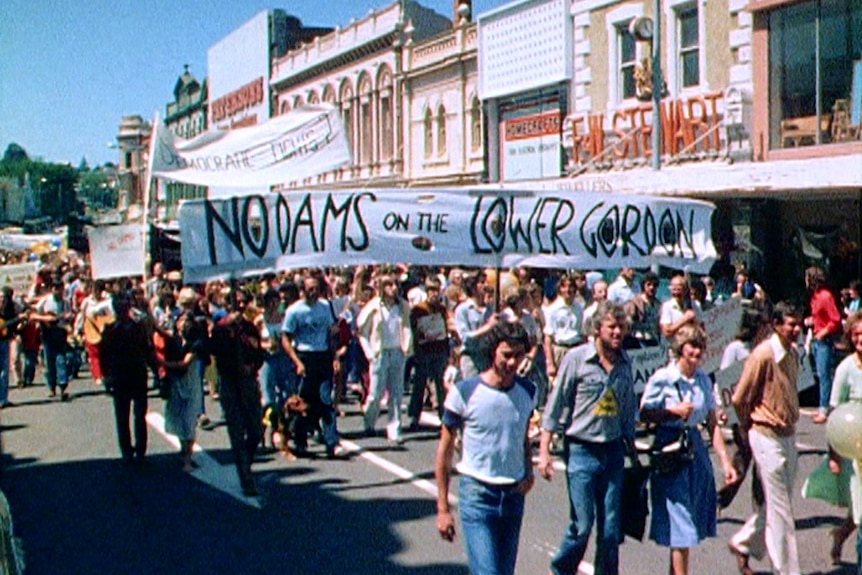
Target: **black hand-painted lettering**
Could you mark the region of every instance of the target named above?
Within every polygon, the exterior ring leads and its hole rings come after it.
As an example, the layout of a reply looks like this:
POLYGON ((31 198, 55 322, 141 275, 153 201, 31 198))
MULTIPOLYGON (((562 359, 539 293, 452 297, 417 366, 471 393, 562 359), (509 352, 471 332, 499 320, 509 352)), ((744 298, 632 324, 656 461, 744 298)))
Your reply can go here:
POLYGON ((214 224, 218 224, 219 228, 226 236, 233 246, 239 251, 240 255, 245 256, 241 235, 238 211, 238 198, 233 198, 229 201, 215 203, 208 200, 204 200, 204 208, 207 232, 208 248, 210 259, 210 265, 218 265, 218 256, 216 246, 214 224), (230 210, 230 217, 232 221, 232 225, 228 223, 216 209, 217 205, 228 207, 230 210))
POLYGON ((312 201, 312 194, 306 194, 296 214, 295 224, 291 234, 290 253, 296 253, 297 245, 297 237, 301 229, 307 228, 307 235, 312 245, 312 250, 316 253, 320 252, 316 237, 312 201))
POLYGON ((275 204, 275 217, 277 237, 279 244, 280 253, 286 253, 290 240, 292 225, 292 220, 290 208, 286 198, 282 194, 278 194, 275 204))
POLYGON ((645 253, 641 247, 634 239, 634 235, 637 231, 641 222, 641 214, 639 208, 633 205, 626 205, 623 210, 622 223, 620 227, 622 249, 620 254, 624 257, 628 257, 632 248, 636 250, 639 255, 643 256, 645 253))
POLYGON ((370 244, 370 236, 368 228, 362 214, 362 210, 360 204, 362 200, 368 199, 376 203, 377 199, 376 195, 370 192, 364 192, 355 196, 352 203, 353 212, 355 217, 356 225, 360 233, 359 241, 355 241, 352 236, 347 237, 347 243, 353 251, 359 252, 367 250, 370 244))
POLYGON ((243 198, 242 219, 242 227, 243 237, 249 248, 258 258, 263 258, 266 252, 269 241, 269 216, 267 206, 264 198, 260 195, 255 194, 243 198), (258 204, 260 215, 259 220, 251 217, 251 208, 254 203, 258 204))

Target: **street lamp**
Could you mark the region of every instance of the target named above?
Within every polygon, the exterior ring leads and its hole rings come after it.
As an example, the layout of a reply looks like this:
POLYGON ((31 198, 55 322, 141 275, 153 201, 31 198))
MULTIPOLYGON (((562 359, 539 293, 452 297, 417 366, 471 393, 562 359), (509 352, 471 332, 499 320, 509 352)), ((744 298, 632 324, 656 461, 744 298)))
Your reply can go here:
POLYGON ((638 41, 646 42, 651 40, 652 84, 652 99, 653 105, 651 138, 652 156, 652 168, 657 171, 661 169, 661 149, 662 137, 661 114, 660 110, 663 88, 663 81, 661 69, 661 0, 653 0, 653 18, 640 17, 632 21, 630 31, 638 41))

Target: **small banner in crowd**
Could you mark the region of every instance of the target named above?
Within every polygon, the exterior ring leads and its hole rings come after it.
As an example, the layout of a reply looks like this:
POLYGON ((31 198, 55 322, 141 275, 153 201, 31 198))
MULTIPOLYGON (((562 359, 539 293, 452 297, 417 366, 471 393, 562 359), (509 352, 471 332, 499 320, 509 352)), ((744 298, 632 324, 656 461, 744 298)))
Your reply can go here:
MULTIPOLYGON (((742 318, 743 309, 741 299, 731 298, 720 305, 711 308, 701 314, 701 319, 707 332, 707 347, 703 353, 700 367, 707 373, 712 373, 718 370, 724 349, 736 336, 739 330, 742 318)), ((657 346, 633 350, 628 352, 632 361, 636 393, 642 393, 646 382, 656 370, 668 364, 669 358, 667 347, 663 346, 657 346)), ((736 379, 731 383, 735 385, 736 379)))
POLYGON ((713 206, 703 201, 548 191, 436 189, 420 190, 397 189, 271 193, 221 199, 194 200, 182 203, 179 213, 184 275, 191 282, 301 267, 396 263, 490 267, 528 266, 552 268, 601 269, 660 265, 706 274, 715 258, 710 225, 713 206))
POLYGON ((265 188, 284 183, 293 182, 337 168, 349 162, 351 156, 339 111, 329 104, 320 104, 301 107, 257 125, 229 130, 211 130, 191 140, 182 140, 167 129, 162 121, 155 120, 151 157, 151 174, 156 177, 197 185, 233 188, 265 188))
POLYGON ((143 241, 143 227, 139 224, 127 224, 123 225, 93 227, 88 229, 92 275, 93 279, 108 279, 120 277, 145 275, 143 241))
POLYGON ((0 287, 8 287, 12 289, 15 294, 27 294, 35 281, 37 270, 37 263, 33 262, 32 263, 14 264, 0 266, 0 287))

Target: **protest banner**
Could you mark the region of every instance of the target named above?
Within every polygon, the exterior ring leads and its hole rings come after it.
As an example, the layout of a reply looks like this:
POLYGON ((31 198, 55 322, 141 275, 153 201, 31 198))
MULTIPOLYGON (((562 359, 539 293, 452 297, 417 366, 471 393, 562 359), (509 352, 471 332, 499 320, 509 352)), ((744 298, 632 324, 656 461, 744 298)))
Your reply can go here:
POLYGON ((659 264, 674 268, 688 267, 695 273, 707 273, 715 256, 710 225, 713 205, 702 201, 546 191, 470 190, 461 189, 412 190, 397 189, 271 193, 221 199, 194 200, 182 203, 179 213, 184 273, 187 281, 198 282, 219 277, 251 275, 297 267, 394 263, 494 267, 527 266, 557 268, 603 269, 627 266, 644 267, 659 264))
POLYGON ((726 368, 715 373, 715 383, 718 393, 719 406, 724 410, 727 415, 727 427, 738 422, 738 417, 731 401, 732 396, 743 370, 744 362, 740 361, 732 364, 726 368))
POLYGON ((741 325, 743 310, 742 301, 738 298, 731 298, 718 305, 702 313, 701 319, 707 334, 707 347, 701 357, 701 368, 707 373, 713 373, 719 369, 724 350, 727 346, 737 335, 741 325))
POLYGON ((640 396, 643 392, 647 381, 660 368, 669 364, 669 358, 668 349, 664 346, 653 346, 639 349, 627 350, 632 363, 632 370, 634 378, 634 387, 636 395, 640 396))
POLYGON ((0 287, 8 287, 12 289, 15 294, 27 294, 35 281, 37 270, 37 265, 34 261, 33 263, 13 264, 0 266, 0 287))
POLYGON ((48 252, 62 249, 64 245, 64 236, 61 234, 35 234, 13 233, 2 233, 0 236, 0 249, 11 251, 32 251, 40 253, 48 253, 48 252))
POLYGON ((128 224, 124 225, 93 227, 88 229, 88 236, 90 248, 90 259, 93 279, 109 279, 119 277, 143 275, 145 270, 143 244, 143 227, 138 224, 128 224))
POLYGON ((195 185, 234 188, 263 188, 301 180, 339 167, 349 162, 351 157, 342 121, 338 110, 329 104, 303 106, 258 125, 228 130, 213 129, 191 140, 183 140, 176 136, 157 117, 154 122, 149 165, 152 176, 195 185))

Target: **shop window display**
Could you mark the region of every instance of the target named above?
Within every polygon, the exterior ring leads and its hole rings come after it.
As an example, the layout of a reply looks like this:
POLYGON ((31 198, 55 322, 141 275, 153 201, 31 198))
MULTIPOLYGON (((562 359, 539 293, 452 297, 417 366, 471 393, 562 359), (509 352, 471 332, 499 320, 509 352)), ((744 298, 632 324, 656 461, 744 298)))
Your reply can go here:
POLYGON ((860 114, 853 112, 862 108, 862 3, 857 0, 814 0, 777 9, 769 13, 770 109, 773 148, 786 148, 858 141, 862 130, 860 114))

